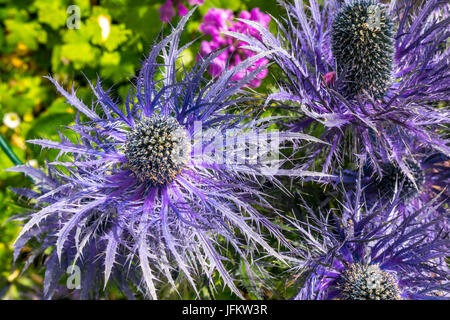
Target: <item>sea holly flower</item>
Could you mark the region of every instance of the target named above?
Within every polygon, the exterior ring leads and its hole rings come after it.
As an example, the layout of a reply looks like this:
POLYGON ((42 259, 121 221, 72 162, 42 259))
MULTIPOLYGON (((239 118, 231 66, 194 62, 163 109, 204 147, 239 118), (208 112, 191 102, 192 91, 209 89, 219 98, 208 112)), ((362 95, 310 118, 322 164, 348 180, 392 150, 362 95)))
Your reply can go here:
MULTIPOLYGON (((69 267, 80 267, 82 298, 97 297, 112 280, 128 297, 134 297, 130 286, 139 290, 147 297, 158 299, 158 289, 165 282, 177 289, 177 281, 184 278, 195 288, 199 277, 214 286, 213 274, 218 273, 224 282, 237 296, 241 295, 225 265, 233 251, 250 271, 250 256, 257 250, 284 260, 267 242, 259 230, 265 230, 287 245, 279 230, 251 205, 268 206, 259 187, 258 175, 276 184, 277 159, 251 156, 250 162, 232 160, 245 158, 247 145, 256 145, 259 137, 254 136, 238 144, 224 144, 219 141, 241 141, 256 124, 264 133, 271 120, 251 120, 256 115, 243 116, 224 112, 228 107, 254 100, 240 89, 255 77, 259 70, 249 73, 239 81, 232 81, 234 75, 262 58, 263 54, 256 55, 224 73, 214 81, 205 80, 205 72, 220 52, 202 58, 189 72, 179 66, 176 61, 186 46, 179 47, 180 34, 192 11, 181 19, 171 34, 154 45, 124 103, 115 102, 102 87, 100 81, 91 86, 96 99, 92 107, 85 105, 76 95, 75 89, 68 93, 55 79, 49 78, 60 92, 79 112, 74 125, 68 128, 79 136, 78 142, 61 135, 61 142, 43 139, 28 141, 43 147, 56 149, 68 158, 59 158, 48 165, 48 174, 27 166, 19 166, 9 170, 27 173, 34 179, 36 189, 16 191, 34 201, 36 207, 24 217, 26 222, 16 242, 16 254, 31 240, 39 242, 39 252, 54 247, 46 261, 45 294, 50 299, 61 277, 69 267), (224 252, 222 246, 233 248, 224 252)), ((267 144, 288 139, 316 139, 302 135, 268 133, 267 144)), ((268 148, 272 155, 278 153, 277 149, 268 148)))
MULTIPOLYGON (((405 168, 401 168, 396 162, 380 162, 381 176, 375 169, 370 160, 365 159, 361 159, 359 165, 362 169, 362 181, 364 197, 369 204, 379 203, 381 205, 396 200, 399 206, 413 206, 418 208, 432 200, 436 200, 440 203, 439 210, 441 212, 449 209, 450 201, 450 191, 448 187, 450 184, 450 157, 440 152, 436 152, 429 148, 425 148, 419 144, 410 143, 411 153, 415 156, 404 159, 405 168)), ((353 189, 357 181, 360 177, 358 171, 344 170, 339 175, 329 178, 332 184, 339 184, 344 183, 348 189, 353 189)))
POLYGON ((378 193, 381 194, 376 198, 385 198, 389 195, 393 195, 397 189, 401 190, 399 197, 405 202, 417 196, 422 190, 425 181, 423 172, 421 166, 415 161, 408 158, 405 162, 414 179, 411 179, 407 176, 403 172, 396 163, 382 163, 381 168, 383 175, 380 179, 373 181, 373 185, 378 193))
POLYGON ((376 170, 380 175, 382 163, 396 162, 403 171, 407 166, 404 159, 411 157, 410 146, 412 140, 447 156, 450 152, 449 141, 438 132, 447 126, 450 113, 448 107, 437 107, 440 101, 448 100, 450 72, 448 66, 448 51, 449 4, 441 1, 431 0, 418 5, 413 1, 393 1, 387 5, 371 0, 337 1, 325 1, 321 6, 317 0, 310 0, 306 6, 302 1, 296 0, 291 4, 284 3, 288 16, 286 20, 278 23, 279 33, 275 36, 253 21, 243 21, 260 33, 259 37, 251 37, 235 32, 226 33, 248 43, 247 48, 258 52, 277 49, 269 58, 280 67, 284 76, 279 82, 279 91, 270 95, 265 103, 277 102, 298 110, 298 122, 290 124, 293 131, 319 132, 321 139, 330 143, 308 150, 309 161, 302 164, 306 169, 315 164, 320 155, 324 160, 321 164, 324 172, 333 171, 333 164, 345 161, 348 156, 367 154, 376 170))
POLYGON ((409 176, 395 163, 390 162, 381 164, 382 174, 380 178, 369 164, 365 164, 365 174, 364 178, 365 186, 365 196, 372 201, 391 201, 393 196, 397 190, 401 190, 399 196, 399 201, 403 204, 420 201, 425 203, 437 197, 441 198, 442 202, 448 206, 450 197, 448 187, 450 183, 450 158, 440 153, 433 153, 426 155, 422 155, 417 160, 409 159, 405 159, 409 176))
POLYGON ((436 201, 428 203, 416 209, 402 207, 392 204, 381 206, 369 206, 365 204, 360 179, 356 192, 346 192, 340 212, 331 212, 327 214, 310 212, 308 223, 293 222, 296 229, 305 239, 305 251, 302 256, 309 255, 308 261, 299 268, 303 276, 303 282, 295 299, 308 300, 328 300, 332 299, 347 300, 391 300, 410 299, 414 300, 431 299, 450 299, 449 272, 445 261, 450 243, 447 230, 443 230, 443 221, 448 218, 448 212, 444 215, 436 213, 436 201))
POLYGON ((394 162, 381 163, 381 176, 373 167, 371 161, 361 158, 358 166, 360 171, 344 170, 337 176, 333 176, 328 180, 335 186, 344 185, 348 193, 355 192, 357 187, 361 186, 361 193, 367 207, 381 207, 389 205, 396 205, 399 213, 405 210, 413 211, 419 210, 430 202, 435 201, 433 213, 429 215, 428 220, 439 218, 441 224, 435 224, 435 232, 449 231, 450 221, 448 214, 450 203, 450 191, 448 187, 450 183, 450 158, 439 152, 434 152, 429 148, 424 148, 420 145, 412 144, 411 151, 415 157, 404 159, 405 169, 400 168, 398 164, 394 162))
MULTIPOLYGON (((244 60, 255 55, 255 53, 244 48, 246 43, 222 34, 227 31, 237 32, 258 37, 258 31, 239 21, 234 21, 234 16, 232 10, 212 8, 207 12, 199 29, 203 34, 211 36, 211 41, 202 41, 200 51, 200 57, 206 56, 212 52, 223 48, 227 48, 216 58, 215 58, 209 69, 209 73, 214 76, 219 76, 228 66, 232 67, 244 60)), ((249 12, 244 10, 240 13, 239 18, 246 19, 260 23, 266 30, 270 21, 270 16, 260 12, 259 8, 254 8, 249 12)), ((266 58, 261 58, 246 69, 234 75, 233 80, 240 80, 248 73, 267 65, 268 61, 266 58)), ((255 88, 260 86, 261 82, 267 75, 267 69, 263 68, 250 83, 251 87, 255 88)))

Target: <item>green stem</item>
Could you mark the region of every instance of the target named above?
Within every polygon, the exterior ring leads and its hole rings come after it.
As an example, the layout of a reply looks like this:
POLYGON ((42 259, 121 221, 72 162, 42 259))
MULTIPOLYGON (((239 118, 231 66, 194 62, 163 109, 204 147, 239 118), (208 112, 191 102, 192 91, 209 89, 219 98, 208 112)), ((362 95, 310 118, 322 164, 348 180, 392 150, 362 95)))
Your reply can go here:
POLYGON ((11 148, 1 134, 0 135, 0 145, 1 147, 9 158, 14 164, 15 165, 19 165, 23 164, 21 160, 20 160, 11 148))

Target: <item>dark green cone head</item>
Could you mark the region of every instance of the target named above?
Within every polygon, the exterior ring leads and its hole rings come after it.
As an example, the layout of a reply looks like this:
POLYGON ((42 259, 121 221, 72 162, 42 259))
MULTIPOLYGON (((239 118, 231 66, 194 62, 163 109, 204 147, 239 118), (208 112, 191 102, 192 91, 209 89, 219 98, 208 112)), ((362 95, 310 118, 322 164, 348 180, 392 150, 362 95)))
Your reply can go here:
POLYGON ((348 98, 353 98, 365 91, 377 98, 383 97, 391 83, 394 50, 393 27, 385 9, 376 1, 368 0, 358 0, 347 4, 341 8, 335 17, 332 28, 332 49, 337 69, 337 76, 341 83, 339 90, 348 98))
POLYGON ((414 178, 414 182, 406 176, 399 166, 393 163, 387 163, 381 166, 383 177, 378 183, 378 188, 382 195, 392 196, 397 188, 401 188, 399 196, 403 201, 408 201, 412 199, 420 193, 425 181, 425 177, 423 171, 418 163, 412 160, 406 160, 407 165, 414 178))
POLYGON ((158 116, 153 116, 142 119, 127 136, 127 141, 125 147, 125 154, 130 168, 141 181, 148 181, 154 185, 163 185, 172 182, 185 166, 189 159, 191 148, 190 141, 187 133, 174 118, 158 116))

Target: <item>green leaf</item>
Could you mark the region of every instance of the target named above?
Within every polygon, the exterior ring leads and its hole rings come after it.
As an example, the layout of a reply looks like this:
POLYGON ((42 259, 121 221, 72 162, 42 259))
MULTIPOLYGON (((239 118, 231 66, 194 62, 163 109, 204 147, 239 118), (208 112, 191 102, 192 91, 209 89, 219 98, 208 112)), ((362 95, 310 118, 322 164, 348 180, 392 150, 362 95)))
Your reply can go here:
POLYGON ((38 46, 38 43, 45 43, 47 36, 46 32, 42 29, 41 25, 37 22, 23 22, 21 21, 8 19, 4 21, 6 27, 7 33, 6 40, 8 45, 14 47, 20 42, 32 50, 36 50, 38 46))
POLYGON ((243 4, 241 0, 207 0, 203 5, 199 7, 199 10, 202 15, 206 14, 207 11, 212 8, 219 8, 228 9, 234 11, 242 10, 246 9, 245 5, 243 4))
POLYGON ((69 43, 61 46, 61 59, 66 60, 73 63, 74 67, 77 69, 81 69, 86 66, 94 67, 98 65, 98 61, 100 56, 100 50, 94 47, 88 43, 69 43))
POLYGON ((51 28, 55 30, 65 25, 66 23, 67 15, 66 10, 68 3, 59 1, 49 0, 35 0, 34 4, 37 8, 38 12, 38 21, 42 23, 48 24, 51 28))

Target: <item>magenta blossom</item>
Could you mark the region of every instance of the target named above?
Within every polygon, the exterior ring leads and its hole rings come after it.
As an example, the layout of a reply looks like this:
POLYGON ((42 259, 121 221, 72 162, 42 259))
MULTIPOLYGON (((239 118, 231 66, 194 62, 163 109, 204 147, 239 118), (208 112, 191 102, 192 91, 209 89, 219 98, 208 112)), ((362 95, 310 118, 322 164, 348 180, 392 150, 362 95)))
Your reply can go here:
POLYGON ((204 0, 189 0, 187 1, 189 5, 193 6, 194 5, 202 5, 204 2, 204 0))
MULTIPOLYGON (((233 67, 246 59, 255 55, 255 53, 243 47, 248 44, 223 34, 223 32, 230 31, 246 34, 250 34, 254 37, 259 37, 259 32, 255 29, 239 21, 234 21, 234 16, 232 10, 211 8, 204 17, 203 23, 200 25, 199 29, 203 34, 211 36, 211 41, 202 41, 200 51, 200 57, 204 57, 213 51, 226 48, 228 48, 215 58, 209 68, 209 73, 213 76, 219 76, 224 70, 229 62, 229 67, 233 67)), ((270 21, 270 16, 260 12, 259 8, 255 8, 250 11, 241 11, 239 18, 257 22, 267 28, 270 21)), ((241 80, 246 74, 266 65, 269 61, 265 58, 262 58, 249 67, 236 74, 232 80, 241 80)), ((249 86, 255 88, 261 85, 261 80, 267 76, 267 68, 258 73, 256 78, 249 83, 249 86)))
MULTIPOLYGON (((184 4, 183 5, 183 0, 167 0, 158 10, 158 11, 160 15, 160 19, 163 23, 167 23, 171 21, 172 19, 176 14, 175 6, 177 8, 179 17, 182 17, 187 14, 188 10, 184 4)), ((192 6, 197 5, 202 5, 204 2, 204 0, 187 0, 187 3, 192 6)))
POLYGON ((161 6, 158 10, 158 11, 160 15, 160 19, 163 23, 167 23, 171 21, 171 20, 175 15, 175 10, 173 6, 173 4, 171 0, 167 0, 166 3, 161 6))

